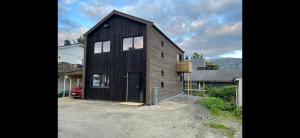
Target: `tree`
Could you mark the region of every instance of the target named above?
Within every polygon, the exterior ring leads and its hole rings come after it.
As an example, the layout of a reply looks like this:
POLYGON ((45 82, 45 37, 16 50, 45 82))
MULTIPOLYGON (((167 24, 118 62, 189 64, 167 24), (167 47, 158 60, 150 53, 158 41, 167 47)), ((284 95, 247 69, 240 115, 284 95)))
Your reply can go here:
POLYGON ((71 45, 70 41, 69 40, 65 40, 64 42, 64 46, 68 46, 71 45))
POLYGON ((186 54, 185 59, 185 60, 189 60, 189 58, 186 54))
POLYGON ((78 39, 77 37, 77 43, 80 44, 84 44, 84 39, 81 35, 78 39))
POLYGON ((203 59, 203 55, 200 53, 194 52, 191 58, 191 59, 195 59, 193 60, 198 59, 203 59))
POLYGON ((218 70, 219 69, 219 65, 214 63, 210 61, 207 61, 206 64, 212 67, 210 68, 213 70, 218 70))

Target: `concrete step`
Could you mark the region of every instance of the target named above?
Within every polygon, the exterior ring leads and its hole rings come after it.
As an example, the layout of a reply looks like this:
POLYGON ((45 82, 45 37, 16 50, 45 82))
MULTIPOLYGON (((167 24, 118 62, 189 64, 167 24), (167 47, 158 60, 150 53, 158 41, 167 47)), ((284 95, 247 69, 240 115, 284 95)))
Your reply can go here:
POLYGON ((143 104, 145 103, 133 102, 121 102, 118 104, 122 106, 133 107, 137 107, 145 105, 143 104))

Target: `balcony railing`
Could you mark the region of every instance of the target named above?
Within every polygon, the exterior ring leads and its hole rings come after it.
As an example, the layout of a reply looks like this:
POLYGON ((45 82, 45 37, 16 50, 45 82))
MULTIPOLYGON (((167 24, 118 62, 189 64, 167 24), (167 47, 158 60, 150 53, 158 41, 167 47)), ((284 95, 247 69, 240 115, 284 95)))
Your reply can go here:
POLYGON ((192 62, 188 61, 181 61, 177 62, 177 72, 186 73, 191 73, 192 71, 192 62))

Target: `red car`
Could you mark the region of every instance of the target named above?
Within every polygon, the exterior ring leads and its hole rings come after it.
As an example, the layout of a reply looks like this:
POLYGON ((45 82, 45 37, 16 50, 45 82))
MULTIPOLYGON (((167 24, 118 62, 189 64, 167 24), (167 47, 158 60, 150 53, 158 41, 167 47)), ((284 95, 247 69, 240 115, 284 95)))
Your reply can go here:
POLYGON ((81 98, 82 96, 82 89, 79 85, 78 87, 75 87, 71 89, 71 96, 75 98, 81 98))

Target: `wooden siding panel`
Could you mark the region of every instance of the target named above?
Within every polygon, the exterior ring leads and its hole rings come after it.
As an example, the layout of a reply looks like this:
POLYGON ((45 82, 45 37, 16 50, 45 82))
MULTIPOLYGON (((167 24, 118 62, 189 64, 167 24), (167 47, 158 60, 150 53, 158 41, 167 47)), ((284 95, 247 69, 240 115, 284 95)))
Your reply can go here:
MULTIPOLYGON (((146 81, 149 81, 148 89, 147 89, 149 93, 148 95, 152 95, 151 94, 152 87, 157 87, 158 89, 159 96, 159 100, 181 93, 183 90, 183 82, 181 82, 178 78, 178 74, 176 69, 177 63, 177 53, 182 55, 183 58, 183 52, 178 49, 169 41, 154 29, 152 27, 148 27, 147 29, 149 37, 148 38, 148 50, 149 62, 151 62, 146 65, 149 65, 149 76, 148 74, 149 79, 146 81), (161 70, 164 70, 164 76, 161 76, 161 70), (164 82, 164 88, 161 88, 161 82, 164 82), (163 41, 165 46, 161 46, 161 41, 163 41), (161 52, 164 52, 164 57, 161 57, 161 52)), ((147 101, 152 104, 151 98, 147 101)))
MULTIPOLYGON (((144 48, 147 48, 145 41, 146 37, 146 25, 118 16, 113 16, 105 22, 109 24, 109 28, 103 28, 103 25, 97 28, 87 35, 86 61, 85 88, 85 98, 90 99, 98 99, 111 100, 124 101, 126 93, 126 77, 124 77, 127 72, 138 72, 142 73, 144 77, 146 76, 145 51, 147 50, 140 50, 130 51, 124 52, 122 48, 122 42, 124 37, 140 36, 144 36, 144 48), (93 73, 108 73, 110 76, 110 88, 91 88, 91 81, 93 73), (101 41, 105 41, 110 39, 110 52, 106 53, 94 54, 94 42, 101 41)), ((145 83, 145 77, 143 83, 145 83)))

